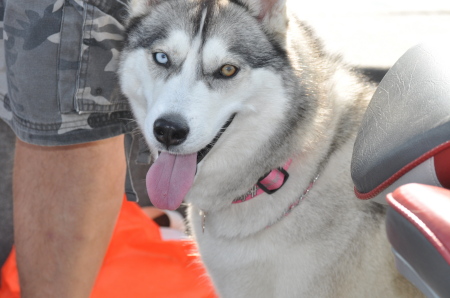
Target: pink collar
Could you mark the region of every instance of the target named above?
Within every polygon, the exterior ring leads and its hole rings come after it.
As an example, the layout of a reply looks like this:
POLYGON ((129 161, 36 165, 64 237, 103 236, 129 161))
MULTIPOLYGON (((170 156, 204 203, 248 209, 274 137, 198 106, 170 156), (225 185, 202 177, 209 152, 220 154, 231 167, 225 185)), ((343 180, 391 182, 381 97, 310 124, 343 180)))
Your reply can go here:
MULTIPOLYGON (((259 179, 258 181, 247 193, 233 201, 233 204, 241 203, 250 200, 259 195, 263 193, 271 194, 275 192, 282 187, 287 180, 289 176, 287 171, 291 164, 292 160, 293 159, 289 159, 282 168, 278 168, 271 171, 259 179)), ((269 224, 266 228, 268 228, 273 225, 284 217, 288 215, 291 211, 303 201, 308 194, 319 177, 318 174, 310 183, 306 190, 291 204, 275 222, 269 224)), ((200 214, 202 218, 202 229, 204 234, 205 229, 206 219, 206 212, 200 209, 200 214)))
POLYGON ((271 194, 275 192, 282 187, 289 177, 289 175, 287 171, 292 163, 292 159, 289 159, 284 166, 273 170, 269 172, 259 179, 257 183, 245 194, 238 198, 233 201, 233 204, 241 203, 250 200, 259 195, 263 193, 271 194))

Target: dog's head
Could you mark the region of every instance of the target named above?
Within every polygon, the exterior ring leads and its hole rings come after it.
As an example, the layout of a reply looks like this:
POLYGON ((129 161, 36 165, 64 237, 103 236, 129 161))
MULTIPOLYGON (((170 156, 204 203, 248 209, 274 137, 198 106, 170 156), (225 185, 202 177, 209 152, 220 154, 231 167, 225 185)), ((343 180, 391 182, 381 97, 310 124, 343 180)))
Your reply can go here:
MULTIPOLYGON (((161 152, 159 169, 148 179, 161 180, 159 192, 173 192, 170 180, 183 180, 187 186, 177 186, 177 198, 171 205, 159 202, 167 199, 156 199, 160 207, 174 209, 181 202, 179 198, 187 193, 194 178, 197 159, 212 160, 215 169, 242 164, 241 157, 248 158, 270 140, 274 141, 286 115, 287 99, 285 84, 290 84, 286 70, 290 68, 289 58, 285 49, 287 21, 284 0, 132 0, 126 38, 119 72, 122 89, 129 99, 137 121, 147 141, 152 147, 161 152), (169 167, 174 168, 179 175, 172 173, 169 167), (170 172, 165 179, 163 171, 170 172)), ((210 171, 202 171, 205 179, 214 171, 211 166, 210 171)))

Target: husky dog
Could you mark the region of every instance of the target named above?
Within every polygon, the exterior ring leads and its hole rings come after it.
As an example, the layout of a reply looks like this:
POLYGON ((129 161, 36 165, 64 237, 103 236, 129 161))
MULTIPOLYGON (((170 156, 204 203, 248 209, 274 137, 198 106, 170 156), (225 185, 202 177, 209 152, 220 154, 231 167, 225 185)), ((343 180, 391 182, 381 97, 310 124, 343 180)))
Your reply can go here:
POLYGON ((189 221, 203 260, 220 297, 420 297, 420 293, 397 273, 384 230, 385 209, 375 203, 360 201, 355 198, 349 171, 353 144, 357 128, 374 89, 337 58, 326 54, 310 29, 290 13, 284 0, 132 0, 119 73, 122 89, 129 99, 136 119, 148 143, 159 155, 146 177, 148 190, 153 204, 162 209, 175 209, 184 201, 190 205, 189 221))

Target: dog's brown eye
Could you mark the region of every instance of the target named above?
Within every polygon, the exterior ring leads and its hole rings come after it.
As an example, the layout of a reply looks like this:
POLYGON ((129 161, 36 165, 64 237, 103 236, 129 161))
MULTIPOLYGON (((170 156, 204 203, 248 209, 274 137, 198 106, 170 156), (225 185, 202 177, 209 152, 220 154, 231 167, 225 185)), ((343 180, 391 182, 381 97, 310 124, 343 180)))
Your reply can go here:
POLYGON ((220 74, 225 77, 229 78, 233 76, 237 73, 238 69, 235 66, 227 64, 227 65, 222 66, 220 70, 220 74))

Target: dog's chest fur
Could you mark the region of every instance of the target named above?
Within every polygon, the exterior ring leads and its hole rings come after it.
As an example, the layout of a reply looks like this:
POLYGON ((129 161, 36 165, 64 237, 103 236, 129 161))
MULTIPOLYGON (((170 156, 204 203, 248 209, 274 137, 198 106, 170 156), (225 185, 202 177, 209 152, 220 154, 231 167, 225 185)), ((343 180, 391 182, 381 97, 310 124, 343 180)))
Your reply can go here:
MULTIPOLYGON (((208 214, 205 222, 200 209, 190 206, 190 222, 203 259, 221 296, 226 297, 385 297, 423 297, 412 286, 397 273, 391 251, 384 233, 384 208, 378 205, 353 200, 352 185, 350 179, 333 179, 337 172, 344 177, 348 177, 348 170, 343 169, 350 157, 346 148, 342 148, 342 153, 335 156, 321 174, 319 179, 303 201, 287 216, 280 219, 273 225, 267 226, 269 218, 279 218, 280 211, 275 209, 272 204, 263 201, 278 199, 266 196, 256 197, 254 206, 230 206, 230 209, 243 207, 246 211, 242 218, 237 210, 223 210, 208 214), (266 204, 270 207, 261 212, 260 208, 266 204), (253 230, 247 227, 259 227, 253 230), (247 211, 254 208, 254 213, 247 211)), ((283 196, 283 191, 292 197, 291 185, 287 184, 285 189, 280 190, 279 197, 283 196)), ((290 179, 295 180, 298 176, 294 169, 290 179)), ((350 140, 344 147, 353 145, 350 140)))

